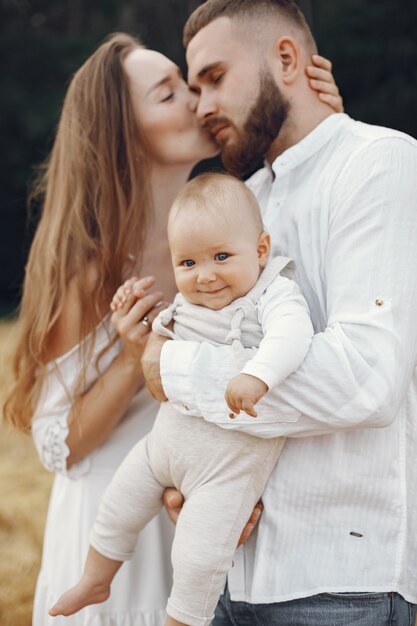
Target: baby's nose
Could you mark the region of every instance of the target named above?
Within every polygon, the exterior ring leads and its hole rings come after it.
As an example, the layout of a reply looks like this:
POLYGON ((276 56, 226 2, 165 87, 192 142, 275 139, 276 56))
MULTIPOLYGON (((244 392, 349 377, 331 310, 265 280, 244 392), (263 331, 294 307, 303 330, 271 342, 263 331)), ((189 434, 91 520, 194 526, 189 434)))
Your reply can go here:
POLYGON ((211 269, 207 268, 205 269, 201 269, 199 273, 198 279, 199 283, 204 284, 215 281, 216 279, 216 275, 211 269))

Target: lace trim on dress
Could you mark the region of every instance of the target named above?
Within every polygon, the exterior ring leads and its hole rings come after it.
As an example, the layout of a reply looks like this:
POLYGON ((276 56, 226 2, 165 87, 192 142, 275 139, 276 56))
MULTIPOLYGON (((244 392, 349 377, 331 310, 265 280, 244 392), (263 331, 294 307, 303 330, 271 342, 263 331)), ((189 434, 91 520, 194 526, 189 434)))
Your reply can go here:
POLYGON ((44 437, 42 448, 42 455, 46 469, 53 472, 66 473, 66 460, 69 455, 70 451, 66 443, 66 439, 69 431, 66 414, 57 418, 46 427, 44 437))
POLYGON ((72 479, 76 479, 85 474, 91 469, 91 459, 88 457, 73 465, 68 470, 67 465, 67 459, 70 453, 69 447, 66 443, 69 430, 67 422, 67 415, 65 414, 57 417, 45 427, 41 450, 41 459, 44 466, 47 470, 55 473, 59 473, 72 479))
MULTIPOLYGON (((42 463, 48 471, 62 474, 74 479, 88 472, 91 466, 91 459, 87 457, 67 469, 67 459, 71 451, 66 443, 69 432, 68 419, 73 403, 72 399, 82 365, 81 352, 81 345, 77 344, 66 353, 47 364, 47 376, 32 420, 32 434, 42 463)), ((112 345, 102 359, 100 368, 95 361, 103 349, 112 339, 112 331, 109 327, 110 317, 106 316, 96 327, 96 335, 90 362, 87 368, 83 391, 87 390, 97 379, 101 370, 105 371, 120 350, 120 346, 116 343, 112 345)), ((90 334, 85 340, 89 340, 90 334)))

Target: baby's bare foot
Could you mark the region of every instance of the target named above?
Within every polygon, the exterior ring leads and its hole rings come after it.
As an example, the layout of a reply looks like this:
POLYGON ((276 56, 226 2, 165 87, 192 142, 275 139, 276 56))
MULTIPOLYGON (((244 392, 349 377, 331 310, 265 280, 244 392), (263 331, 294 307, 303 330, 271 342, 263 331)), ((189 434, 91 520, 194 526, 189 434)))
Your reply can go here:
POLYGON ((71 615, 88 605, 104 602, 110 596, 110 585, 95 584, 83 577, 78 584, 62 595, 57 602, 49 611, 49 615, 54 616, 62 615, 65 616, 71 615))

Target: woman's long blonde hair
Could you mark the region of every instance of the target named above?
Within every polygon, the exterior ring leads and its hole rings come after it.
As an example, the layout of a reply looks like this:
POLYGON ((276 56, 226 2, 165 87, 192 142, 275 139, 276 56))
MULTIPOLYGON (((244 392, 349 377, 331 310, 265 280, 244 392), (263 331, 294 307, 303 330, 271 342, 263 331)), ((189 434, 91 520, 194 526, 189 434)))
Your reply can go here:
POLYGON ((53 329, 62 313, 64 297, 70 281, 76 277, 83 314, 80 341, 100 318, 103 304, 110 301, 112 294, 124 279, 128 254, 139 256, 150 217, 149 167, 143 138, 134 116, 127 76, 122 63, 132 50, 142 46, 136 39, 126 34, 116 33, 108 38, 74 75, 65 98, 53 148, 34 187, 32 197, 43 197, 42 215, 29 254, 17 327, 13 330, 16 345, 13 358, 13 381, 4 406, 5 419, 19 429, 28 432, 45 373, 45 351, 53 329), (96 269, 97 279, 93 293, 88 283, 86 269, 92 261, 96 269))

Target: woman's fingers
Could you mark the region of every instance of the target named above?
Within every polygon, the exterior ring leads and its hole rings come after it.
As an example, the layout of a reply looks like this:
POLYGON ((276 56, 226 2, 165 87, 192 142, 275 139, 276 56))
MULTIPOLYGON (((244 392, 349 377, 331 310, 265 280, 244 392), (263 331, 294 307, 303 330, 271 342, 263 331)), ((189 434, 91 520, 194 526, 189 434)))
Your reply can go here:
MULTIPOLYGON (((151 310, 163 299, 163 293, 158 291, 144 296, 144 297, 136 301, 125 314, 120 317, 119 322, 119 332, 125 329, 133 326, 142 320, 146 316, 151 314, 151 310)), ((136 298, 132 294, 131 298, 136 298)), ((119 311, 122 312, 123 308, 119 311)), ((117 315, 117 312, 113 315, 117 315)))
POLYGON ((142 290, 144 289, 148 289, 149 287, 154 285, 155 281, 155 277, 151 276, 149 276, 144 278, 134 281, 131 287, 133 293, 136 295, 142 290))
POLYGON ((332 82, 332 83, 320 80, 313 79, 309 79, 309 82, 312 88, 321 93, 326 94, 337 95, 339 94, 339 90, 336 84, 332 82))
POLYGON ((340 95, 335 96, 335 95, 320 93, 319 92, 318 96, 321 100, 333 108, 336 112, 341 112, 341 114, 344 110, 343 103, 343 101, 340 95))
POLYGON ((138 300, 136 296, 132 295, 128 297, 126 303, 116 310, 111 317, 111 322, 121 337, 126 336, 136 324, 137 324, 148 314, 153 316, 148 323, 143 324, 141 330, 146 332, 140 334, 145 334, 150 330, 153 319, 156 315, 156 310, 151 314, 152 309, 158 309, 158 305, 162 300, 163 295, 162 292, 155 292, 144 296, 144 297, 138 300))
POLYGON ((319 99, 326 103, 338 113, 344 113, 343 98, 339 95, 334 95, 322 93, 318 94, 319 99))
POLYGON ((332 65, 329 60, 319 55, 313 55, 312 60, 314 64, 306 67, 306 74, 308 78, 310 87, 314 90, 318 92, 319 99, 327 104, 337 112, 343 112, 344 110, 342 97, 340 96, 339 89, 332 73, 332 65))
POLYGON ((306 73, 309 79, 314 79, 322 81, 326 83, 330 83, 335 84, 334 78, 332 73, 331 73, 326 70, 321 69, 314 66, 306 66, 306 73))
POLYGON ((132 325, 127 331, 127 336, 129 340, 136 343, 141 341, 145 336, 147 337, 151 331, 153 322, 159 313, 161 309, 159 306, 156 306, 148 312, 147 312, 145 316, 141 318, 138 322, 132 325))
POLYGON ((313 53, 312 58, 314 65, 331 73, 332 71, 332 64, 330 60, 318 54, 314 54, 313 53))

